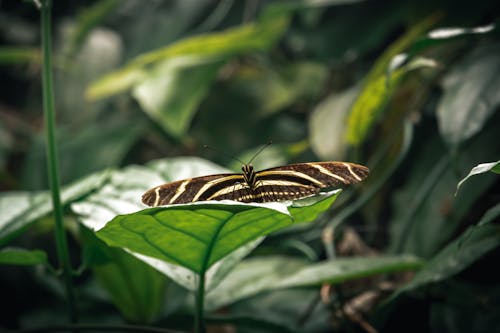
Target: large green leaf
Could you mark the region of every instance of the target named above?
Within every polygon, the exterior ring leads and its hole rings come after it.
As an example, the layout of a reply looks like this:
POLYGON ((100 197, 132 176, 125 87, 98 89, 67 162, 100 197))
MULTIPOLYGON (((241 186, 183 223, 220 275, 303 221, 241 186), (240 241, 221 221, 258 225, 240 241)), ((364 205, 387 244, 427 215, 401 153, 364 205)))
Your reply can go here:
POLYGON ((95 231, 100 229, 110 220, 117 215, 131 213, 145 208, 141 201, 141 197, 144 192, 149 189, 160 184, 176 180, 215 173, 227 172, 228 170, 203 159, 192 157, 179 157, 152 161, 145 166, 132 165, 119 170, 115 170, 109 173, 108 181, 94 193, 80 201, 76 202, 71 205, 72 210, 78 215, 81 222, 87 227, 95 231))
MULTIPOLYGON (((80 221, 89 228, 96 231, 101 229, 109 221, 117 215, 135 212, 145 207, 140 201, 142 193, 152 187, 165 182, 207 174, 228 171, 207 161, 196 158, 181 157, 154 161, 145 166, 131 166, 119 171, 115 171, 110 174, 109 182, 95 193, 78 202, 72 204, 72 210, 79 215, 80 221)), ((216 286, 229 270, 262 240, 261 236, 271 231, 271 229, 261 234, 257 233, 232 248, 237 250, 228 255, 228 251, 224 253, 225 258, 212 267, 207 273, 207 290, 216 286)), ((315 200, 324 199, 315 203, 309 199, 301 203, 308 206, 303 208, 290 206, 285 214, 271 210, 272 215, 282 222, 282 225, 290 225, 295 218, 295 223, 310 221, 329 207, 336 198, 336 194, 325 197, 319 196, 315 200)), ((123 246, 133 252, 133 254, 173 279, 180 284, 189 289, 195 289, 194 274, 189 264, 187 268, 174 264, 170 261, 163 261, 131 248, 123 246)), ((253 207, 244 206, 244 210, 258 210, 268 212, 269 208, 253 207)), ((221 253, 214 253, 214 257, 222 257, 221 253)), ((161 211, 166 208, 156 208, 152 210, 161 211)), ((188 224, 187 228, 193 227, 195 223, 188 224)), ((199 232, 204 228, 203 224, 199 232)), ((136 214, 141 215, 141 211, 136 214)))
POLYGON ((190 56, 212 58, 217 57, 222 60, 239 54, 266 50, 273 45, 281 36, 289 21, 285 15, 272 20, 265 20, 235 28, 228 29, 224 31, 195 36, 178 41, 164 48, 143 54, 133 60, 123 68, 107 75, 90 85, 86 92, 87 98, 94 100, 110 96, 124 91, 142 82, 148 75, 146 67, 173 58, 190 56))
POLYGON ((310 206, 292 208, 289 214, 286 205, 279 203, 262 204, 204 203, 172 206, 146 209, 132 214, 117 216, 96 234, 109 245, 122 247, 135 252, 182 266, 199 274, 204 274, 208 268, 221 259, 247 243, 272 232, 300 222, 313 220, 333 203, 339 192, 338 191, 310 206))
MULTIPOLYGON (((95 231, 101 229, 106 223, 117 215, 135 212, 145 208, 140 199, 142 194, 148 189, 159 184, 180 179, 215 173, 228 172, 228 170, 202 159, 191 157, 179 157, 153 161, 144 166, 131 166, 110 173, 109 181, 97 191, 83 200, 73 203, 71 208, 79 216, 79 220, 87 227, 95 231)), ((192 271, 177 265, 135 253, 134 255, 186 288, 192 290, 196 289, 195 275, 192 271)), ((235 252, 213 267, 207 274, 207 289, 211 288, 213 284, 217 284, 224 275, 223 272, 228 270, 257 245, 263 239, 258 239, 235 252)))
MULTIPOLYGON (((50 193, 46 192, 6 192, 0 194, 0 210, 2 213, 0 216, 0 245, 5 244, 8 240, 30 224, 36 220, 48 214, 52 211, 52 203, 50 193)), ((81 198, 98 188, 105 182, 109 175, 108 171, 93 174, 62 188, 61 196, 63 205, 81 198)))
POLYGON ((500 66, 500 43, 490 43, 478 47, 467 53, 463 59, 455 65, 451 71, 443 79, 444 93, 439 103, 437 111, 440 132, 447 143, 452 146, 458 145, 480 131, 484 126, 491 115, 496 111, 500 101, 500 66))
POLYGON ((47 255, 44 251, 40 250, 29 250, 17 248, 5 248, 0 251, 0 264, 17 265, 29 265, 48 264, 47 255))
POLYGON ((422 265, 422 261, 415 256, 401 256, 341 258, 334 260, 317 263, 309 263, 302 259, 276 256, 249 259, 242 262, 227 276, 223 283, 207 294, 207 308, 215 309, 265 291, 287 288, 315 286, 319 286, 324 283, 339 283, 350 280, 380 274, 411 270, 418 270, 422 265))

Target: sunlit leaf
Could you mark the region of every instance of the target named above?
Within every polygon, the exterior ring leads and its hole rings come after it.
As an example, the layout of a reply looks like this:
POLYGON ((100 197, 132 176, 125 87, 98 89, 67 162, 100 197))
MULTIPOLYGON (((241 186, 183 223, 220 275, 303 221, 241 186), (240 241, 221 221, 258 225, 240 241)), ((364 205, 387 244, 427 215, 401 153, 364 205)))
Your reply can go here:
POLYGON ((222 60, 242 53, 262 51, 272 46, 281 36, 288 23, 287 17, 284 16, 273 21, 269 20, 245 25, 220 32, 216 32, 183 39, 164 48, 144 54, 136 58, 123 68, 107 75, 90 85, 86 92, 87 99, 94 100, 104 98, 124 91, 136 85, 149 76, 146 67, 156 63, 177 57, 184 57, 188 56, 212 58, 216 57, 222 60))
POLYGON ((262 236, 299 222, 310 221, 332 204, 339 192, 333 194, 312 205, 298 208, 290 207, 290 214, 283 203, 255 204, 245 204, 200 203, 153 208, 126 215, 117 216, 97 232, 98 236, 111 246, 123 247, 131 251, 156 258, 185 267, 197 273, 203 273, 215 263, 243 245, 262 236))
POLYGON ((162 159, 152 161, 145 166, 140 166, 134 165, 110 172, 108 182, 94 193, 90 195, 83 200, 76 202, 71 205, 72 210, 79 215, 80 221, 87 227, 95 231, 100 229, 110 220, 117 215, 131 213, 145 208, 141 201, 142 194, 148 189, 163 183, 207 174, 227 172, 228 170, 202 159, 193 157, 180 157, 176 158, 162 159))
MULTIPOLYGON (((13 237, 24 228, 36 220, 48 214, 52 211, 52 203, 50 193, 46 192, 5 192, 0 194, 0 210, 2 213, 0 216, 0 244, 4 244, 12 237, 13 237)), ((105 182, 109 175, 107 171, 93 174, 62 188, 61 196, 62 203, 67 204, 88 194, 98 188, 105 182)))
POLYGON ((500 161, 489 163, 484 163, 480 164, 473 168, 471 170, 467 176, 460 181, 457 185, 457 192, 462 184, 468 179, 473 176, 476 175, 484 173, 491 172, 490 171, 495 173, 500 174, 500 161))
POLYGON ((452 146, 458 145, 470 138, 481 130, 496 110, 500 102, 500 67, 500 44, 490 44, 482 45, 467 53, 463 59, 455 65, 452 69, 443 79, 444 93, 438 105, 437 112, 439 127, 441 134, 447 143, 452 146))
POLYGON ((364 141, 369 131, 378 117, 380 111, 387 101, 391 94, 391 90, 396 86, 405 72, 414 68, 405 66, 391 73, 389 78, 387 72, 392 59, 399 54, 404 53, 411 45, 420 36, 428 29, 439 20, 441 14, 435 14, 426 18, 408 30, 408 32, 390 46, 378 59, 364 80, 364 86, 359 96, 354 103, 347 121, 346 136, 347 141, 353 145, 359 145, 364 141))
MULTIPOLYGON (((77 213, 81 222, 88 227, 94 230, 100 229, 110 220, 117 215, 130 213, 143 209, 144 205, 139 201, 143 192, 152 187, 165 182, 214 173, 228 172, 229 171, 208 161, 197 158, 182 157, 154 161, 145 166, 131 166, 111 173, 109 181, 95 193, 81 201, 72 204, 73 211, 77 213)), ((170 277, 186 288, 192 290, 196 288, 195 274, 191 271, 180 266, 171 264, 151 257, 133 253, 137 257, 164 274, 170 277)), ((246 246, 240 248, 213 266, 206 274, 207 290, 219 283, 228 270, 257 245, 263 239, 257 239, 246 246)))
POLYGON ((472 34, 483 34, 491 32, 495 29, 495 24, 491 24, 487 25, 470 28, 462 27, 448 27, 435 29, 431 31, 427 34, 428 37, 434 39, 443 39, 454 38, 460 36, 472 34))
POLYGON ((5 248, 0 251, 0 264, 9 265, 31 265, 48 264, 47 255, 43 250, 29 250, 17 248, 5 248))

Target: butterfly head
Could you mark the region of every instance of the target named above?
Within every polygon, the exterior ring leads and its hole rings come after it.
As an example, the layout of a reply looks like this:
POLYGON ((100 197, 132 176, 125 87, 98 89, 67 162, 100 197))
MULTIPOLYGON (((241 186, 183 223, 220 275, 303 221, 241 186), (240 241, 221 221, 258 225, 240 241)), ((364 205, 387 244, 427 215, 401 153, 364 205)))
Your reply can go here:
POLYGON ((243 164, 241 169, 244 174, 250 174, 254 172, 254 169, 252 164, 243 164))
POLYGON ((246 182, 250 188, 254 188, 255 184, 255 177, 256 177, 254 169, 252 164, 243 164, 242 167, 243 176, 246 182))

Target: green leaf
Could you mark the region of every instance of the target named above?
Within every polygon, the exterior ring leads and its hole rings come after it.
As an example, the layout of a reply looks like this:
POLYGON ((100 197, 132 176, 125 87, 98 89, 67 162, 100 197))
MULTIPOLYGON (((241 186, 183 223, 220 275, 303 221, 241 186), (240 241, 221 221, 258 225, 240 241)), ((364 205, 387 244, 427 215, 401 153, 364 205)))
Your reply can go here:
POLYGON ((0 48, 0 65, 23 64, 41 64, 41 59, 40 51, 38 48, 18 47, 5 46, 0 48))
POLYGON ((47 255, 44 251, 40 250, 29 250, 17 248, 5 248, 0 251, 0 264, 9 265, 29 265, 48 264, 47 255))
POLYGON ((391 273, 394 272, 420 269, 423 263, 419 258, 409 255, 402 255, 398 256, 361 257, 347 258, 340 258, 330 261, 313 264, 308 266, 281 280, 277 285, 281 288, 286 288, 304 286, 320 285, 324 283, 340 283, 348 280, 361 278, 377 274, 391 273))
POLYGON ((120 311, 127 320, 136 323, 151 323, 157 316, 162 308, 165 299, 164 294, 168 281, 165 276, 132 255, 120 249, 108 247, 91 232, 87 229, 83 229, 83 238, 85 263, 91 268, 95 276, 100 283, 108 292, 114 304, 120 311))
POLYGON ((428 284, 444 280, 460 272, 487 253, 488 252, 500 246, 500 226, 496 224, 490 223, 500 216, 500 203, 486 213, 477 225, 469 227, 462 235, 447 246, 442 250, 419 271, 411 281, 396 293, 396 295, 422 286, 428 284))
POLYGON ((147 67, 177 57, 204 57, 208 59, 217 58, 223 60, 241 54, 266 50, 276 43, 283 33, 288 24, 288 19, 285 15, 275 19, 249 24, 219 32, 210 33, 183 39, 164 48, 143 54, 133 60, 123 68, 107 75, 90 85, 86 92, 87 99, 94 100, 104 98, 124 91, 140 83, 148 77, 147 67))
MULTIPOLYGON (((142 194, 150 188, 166 182, 209 174, 228 172, 228 170, 203 159, 191 157, 181 157, 177 158, 169 158, 152 161, 145 166, 130 166, 120 170, 116 170, 110 173, 108 182, 91 195, 71 205, 72 210, 79 216, 79 220, 87 227, 95 231, 101 229, 106 223, 117 215, 135 212, 144 208, 141 199, 142 194)), ((191 290, 196 290, 195 274, 188 269, 136 253, 131 253, 164 274, 168 276, 184 287, 191 290)), ((236 263, 260 242, 256 240, 227 257, 227 263, 220 263, 207 272, 207 288, 211 288, 213 284, 220 280, 223 272, 236 263)))
POLYGON ((75 202, 71 205, 71 209, 78 215, 81 222, 87 227, 95 231, 100 229, 110 220, 117 215, 135 212, 145 208, 141 201, 142 194, 149 189, 160 184, 177 180, 209 174, 227 172, 228 170, 208 161, 199 158, 191 157, 181 157, 161 159, 152 161, 145 166, 132 165, 119 170, 114 170, 109 173, 108 177, 108 181, 95 192, 82 200, 75 202))
POLYGON ((88 98, 93 100, 109 96, 132 88, 133 94, 145 112, 160 124, 165 131, 177 139, 184 136, 199 105, 209 90, 221 66, 232 57, 240 54, 266 50, 273 45, 279 39, 287 25, 287 18, 283 16, 271 21, 255 23, 223 31, 188 38, 179 41, 165 48, 144 54, 131 61, 127 66, 104 77, 90 86, 86 93, 88 98))
POLYGON ((342 258, 318 263, 309 263, 305 260, 278 256, 247 259, 239 264, 218 287, 207 293, 207 308, 215 309, 255 295, 259 293, 278 289, 313 286, 318 286, 324 283, 338 283, 369 276, 400 271, 417 270, 423 265, 422 261, 415 257, 402 255, 398 256, 364 257, 342 258))
MULTIPOLYGON (((206 286, 205 290, 210 290, 214 288, 223 281, 224 278, 233 268, 237 264, 249 253, 263 241, 264 237, 260 237, 240 247, 216 263, 206 272, 205 276, 206 286)), ((192 291, 196 291, 198 287, 197 282, 199 277, 196 273, 184 267, 151 257, 132 252, 131 254, 173 280, 178 284, 187 289, 192 291)))
POLYGON ((161 125, 166 132, 177 138, 184 136, 201 101, 206 95, 220 68, 224 62, 217 60, 210 61, 206 58, 178 57, 171 60, 167 60, 159 64, 139 83, 133 88, 133 95, 138 101, 144 111, 161 125))
POLYGON ((483 163, 478 165, 471 169, 471 170, 467 176, 460 181, 457 185, 456 191, 455 195, 457 193, 460 187, 466 180, 475 175, 485 173, 490 171, 495 173, 500 174, 500 161, 496 161, 498 162, 487 163, 483 163))
POLYGON ((330 95, 319 104, 314 109, 309 120, 309 134, 311 147, 318 156, 326 160, 330 160, 334 158, 338 159, 342 159, 345 154, 346 145, 344 131, 346 119, 349 113, 351 105, 359 94, 360 90, 359 84, 344 91, 330 95))
POLYGON ((498 133, 495 127, 490 127, 468 143, 467 148, 462 150, 459 161, 452 167, 446 146, 437 133, 425 137, 419 146, 412 150, 412 162, 406 168, 404 181, 392 197, 394 212, 390 222, 391 235, 389 248, 396 253, 411 253, 424 258, 431 258, 458 233, 465 218, 471 214, 474 207, 485 193, 494 183, 496 177, 476 177, 473 182, 466 182, 466 190, 460 192, 455 196, 457 183, 456 172, 467 173, 471 168, 470 161, 480 161, 498 154, 498 144, 492 144, 497 142, 498 133))
POLYGON ((413 66, 405 66, 396 70, 388 77, 387 73, 391 62, 393 58, 407 50, 417 39, 421 35, 434 24, 440 18, 440 14, 435 14, 426 18, 410 29, 409 28, 408 32, 395 42, 381 55, 364 80, 364 86, 359 96, 353 105, 347 121, 346 136, 346 140, 353 145, 360 145, 365 139, 369 131, 377 119, 379 113, 390 97, 393 89, 398 83, 406 72, 416 68, 413 66))
MULTIPOLYGON (((46 192, 6 192, 0 194, 0 210, 2 213, 0 216, 0 245, 4 245, 8 241, 24 228, 36 220, 48 214, 52 211, 52 203, 50 193, 46 192)), ((61 196, 63 204, 67 204, 88 194, 100 186, 105 182, 109 175, 108 171, 93 174, 62 188, 61 196)))
POLYGON ((283 203, 260 204, 245 204, 199 203, 147 209, 131 214, 117 216, 96 234, 109 245, 122 247, 135 252, 182 266, 198 274, 203 273, 215 263, 235 250, 249 242, 295 223, 311 221, 332 204, 339 192, 338 191, 310 206, 298 208, 290 207, 290 214, 283 203))
POLYGON ((500 68, 500 44, 489 43, 475 48, 464 56, 443 79, 444 93, 438 105, 437 112, 440 133, 450 146, 457 146, 477 133, 484 127, 487 121, 494 113, 500 103, 500 68))
MULTIPOLYGON (((227 172, 227 170, 207 161, 197 158, 182 157, 178 158, 163 159, 151 162, 146 167, 140 166, 132 166, 119 170, 110 173, 108 183, 93 194, 71 205, 72 210, 79 215, 79 220, 87 227, 96 231, 102 228, 110 220, 119 214, 125 214, 136 212, 144 207, 140 200, 142 194, 148 189, 161 183, 213 173, 227 172)), ((215 287, 230 269, 234 265, 263 240, 256 234, 253 241, 235 251, 218 262, 207 273, 207 289, 215 287)), ((133 254, 154 267, 188 289, 194 290, 196 286, 194 280, 195 274, 189 269, 134 252, 133 254)), ((289 207, 290 214, 296 218, 295 223, 310 221, 333 203, 337 194, 315 197, 319 202, 305 208, 289 207)), ((291 216, 286 215, 287 223, 291 223, 291 216)), ((302 204, 312 204, 311 199, 302 204)), ((294 205, 300 205, 299 201, 294 205)))

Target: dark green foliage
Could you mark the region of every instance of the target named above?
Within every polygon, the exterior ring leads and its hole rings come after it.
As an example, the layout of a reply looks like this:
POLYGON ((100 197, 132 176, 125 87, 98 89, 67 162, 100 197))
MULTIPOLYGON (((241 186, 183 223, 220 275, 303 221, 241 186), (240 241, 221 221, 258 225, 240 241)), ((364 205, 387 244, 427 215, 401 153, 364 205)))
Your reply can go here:
MULTIPOLYGON (((225 324, 239 332, 401 332, 492 332, 500 330, 500 298, 498 266, 500 243, 499 173, 500 69, 499 7, 496 1, 431 1, 421 2, 336 0, 312 1, 173 1, 93 0, 80 3, 54 1, 52 38, 57 148, 61 197, 68 248, 63 250, 71 261, 76 309, 83 325, 97 325, 88 331, 100 332, 104 324, 139 331, 169 329, 203 332, 206 325, 219 332, 225 324), (274 143, 253 160, 256 170, 296 162, 342 160, 368 165, 371 175, 361 184, 293 203, 257 205, 226 202, 147 208, 140 201, 143 191, 166 182, 214 173, 238 172, 241 164, 228 156, 247 162, 270 139, 274 143)), ((47 330, 68 322, 67 291, 62 279, 54 235, 54 213, 47 175, 41 75, 44 62, 41 51, 39 13, 31 2, 0 2, 0 293, 13 304, 0 318, 0 331, 35 327, 47 330)))

